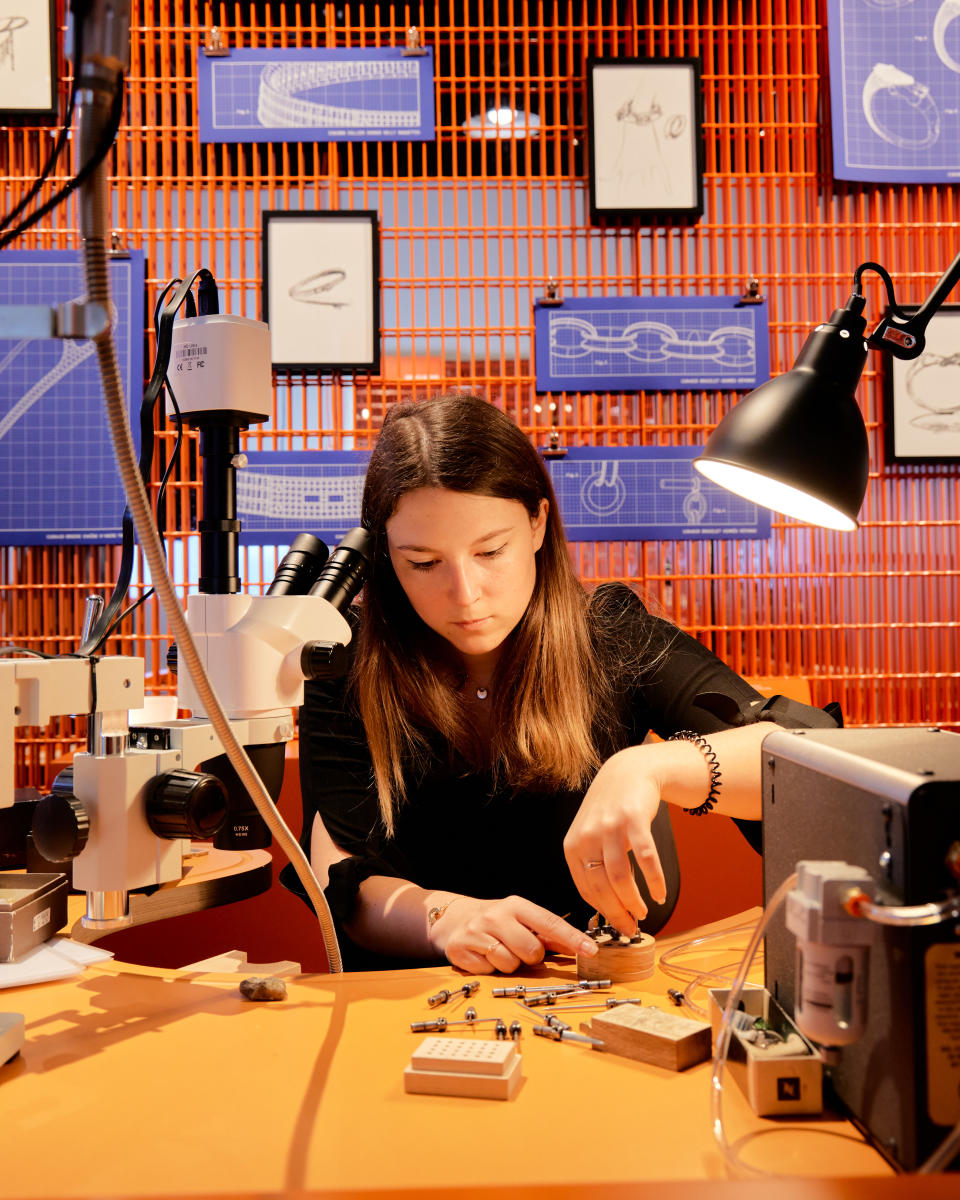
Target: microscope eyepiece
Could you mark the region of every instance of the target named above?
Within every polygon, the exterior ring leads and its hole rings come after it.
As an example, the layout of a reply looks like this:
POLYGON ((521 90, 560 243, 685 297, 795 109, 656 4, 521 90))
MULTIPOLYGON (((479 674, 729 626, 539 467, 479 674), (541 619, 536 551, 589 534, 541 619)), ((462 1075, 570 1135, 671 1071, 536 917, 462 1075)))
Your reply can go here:
POLYGON ((301 533, 295 539, 279 564, 273 580, 266 594, 274 596, 281 595, 303 595, 308 593, 316 581, 328 557, 328 548, 323 541, 309 533, 301 533))
POLYGON ((310 589, 310 594, 322 597, 343 614, 361 589, 372 551, 372 537, 366 529, 358 527, 349 531, 331 554, 322 569, 316 582, 310 589))

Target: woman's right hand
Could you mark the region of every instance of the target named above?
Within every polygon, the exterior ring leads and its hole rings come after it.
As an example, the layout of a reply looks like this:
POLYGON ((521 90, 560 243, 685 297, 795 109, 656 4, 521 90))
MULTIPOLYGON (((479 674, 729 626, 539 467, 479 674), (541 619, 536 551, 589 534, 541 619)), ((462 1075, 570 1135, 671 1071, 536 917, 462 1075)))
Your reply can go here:
POLYGON ((485 900, 459 895, 453 899, 431 928, 429 936, 434 948, 445 955, 450 963, 473 974, 487 974, 496 971, 506 974, 514 972, 521 964, 534 965, 540 962, 548 951, 574 956, 578 954, 592 955, 597 952, 596 944, 560 917, 522 897, 512 896, 496 900, 485 900))

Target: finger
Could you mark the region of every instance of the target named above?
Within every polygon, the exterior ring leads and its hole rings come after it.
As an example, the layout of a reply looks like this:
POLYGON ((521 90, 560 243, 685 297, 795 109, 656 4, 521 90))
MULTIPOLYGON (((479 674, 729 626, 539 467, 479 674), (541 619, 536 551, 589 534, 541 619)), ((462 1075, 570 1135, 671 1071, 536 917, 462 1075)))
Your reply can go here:
POLYGON ((649 893, 654 902, 660 904, 665 902, 667 893, 665 877, 657 848, 648 825, 639 827, 628 827, 628 839, 638 866, 646 882, 649 893))
POLYGON ((446 952, 449 963, 473 974, 492 974, 496 969, 485 955, 460 947, 459 948, 448 945, 446 952))
POLYGON ((632 934, 647 910, 634 881, 626 846, 612 832, 607 843, 589 851, 589 855, 580 860, 568 856, 573 880, 578 890, 587 903, 603 915, 606 921, 625 934, 632 934), (615 887, 610 875, 611 869, 617 882, 615 887))
POLYGON ((498 939, 491 939, 490 943, 485 947, 483 954, 490 965, 498 971, 508 974, 516 970, 521 960, 505 943, 498 939))
POLYGON ((535 935, 541 945, 551 951, 575 956, 579 954, 592 955, 596 953, 596 944, 579 930, 560 917, 546 909, 529 901, 521 900, 516 911, 517 919, 535 935))
POLYGON ((638 922, 647 915, 647 906, 638 889, 629 852, 629 844, 624 841, 621 835, 610 838, 605 844, 603 857, 605 881, 615 900, 614 906, 601 909, 607 919, 623 933, 631 935, 635 932, 638 922))
POLYGON ((521 961, 528 965, 534 965, 542 962, 545 952, 545 947, 537 933, 532 930, 517 920, 512 926, 498 934, 503 944, 521 961))

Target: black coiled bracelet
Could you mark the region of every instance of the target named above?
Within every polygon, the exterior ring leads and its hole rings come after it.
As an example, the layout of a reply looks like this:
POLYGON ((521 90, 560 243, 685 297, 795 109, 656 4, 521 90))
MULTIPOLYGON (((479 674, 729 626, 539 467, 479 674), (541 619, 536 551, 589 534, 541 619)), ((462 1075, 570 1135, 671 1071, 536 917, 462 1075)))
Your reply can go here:
POLYGON ((711 745, 702 735, 690 730, 682 730, 670 735, 667 741, 687 741, 695 745, 704 756, 710 773, 710 786, 705 800, 695 807, 683 809, 695 816, 705 815, 713 809, 717 801, 721 785, 721 772, 716 755, 711 745))

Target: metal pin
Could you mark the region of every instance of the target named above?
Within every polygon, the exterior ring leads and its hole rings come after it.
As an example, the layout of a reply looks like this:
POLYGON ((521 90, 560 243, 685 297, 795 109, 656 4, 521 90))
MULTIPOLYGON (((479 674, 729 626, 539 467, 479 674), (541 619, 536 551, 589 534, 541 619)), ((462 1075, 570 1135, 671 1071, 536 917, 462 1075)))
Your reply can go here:
POLYGON ((523 996, 527 990, 536 990, 534 989, 528 989, 523 985, 513 985, 515 986, 501 987, 492 989, 492 995, 496 998, 512 997, 523 996))
POLYGON ((581 1011, 589 1009, 611 1009, 621 1005, 630 1004, 642 1004, 642 998, 608 998, 604 1000, 580 1005, 556 1005, 555 1012, 577 1011, 581 1011))
POLYGON ((672 988, 667 988, 667 994, 674 1005, 679 1006, 683 1005, 683 994, 680 990, 672 988))
POLYGON ((445 1004, 449 1001, 451 997, 454 993, 449 989, 444 989, 429 997, 427 1001, 428 1005, 432 1008, 445 1004))
POLYGON ((590 1045, 596 1049, 601 1049, 605 1046, 602 1040, 575 1033, 569 1030, 561 1029, 545 1025, 535 1025, 533 1031, 535 1035, 558 1041, 575 1041, 590 1045))
POLYGON ((520 1039, 522 1032, 522 1026, 519 1020, 515 1020, 510 1024, 509 1031, 512 1040, 517 1041, 520 1039))
POLYGON ((569 991, 555 991, 549 992, 539 995, 527 997, 527 1002, 530 1007, 543 1006, 551 1006, 555 1004, 558 999, 565 997, 584 995, 579 989, 573 989, 569 991))
POLYGON ((500 1017, 480 1018, 476 1017, 468 1020, 456 1021, 449 1021, 443 1017, 430 1021, 420 1021, 412 1022, 410 1027, 412 1032, 441 1032, 453 1026, 473 1026, 479 1023, 488 1022, 503 1022, 500 1017))

